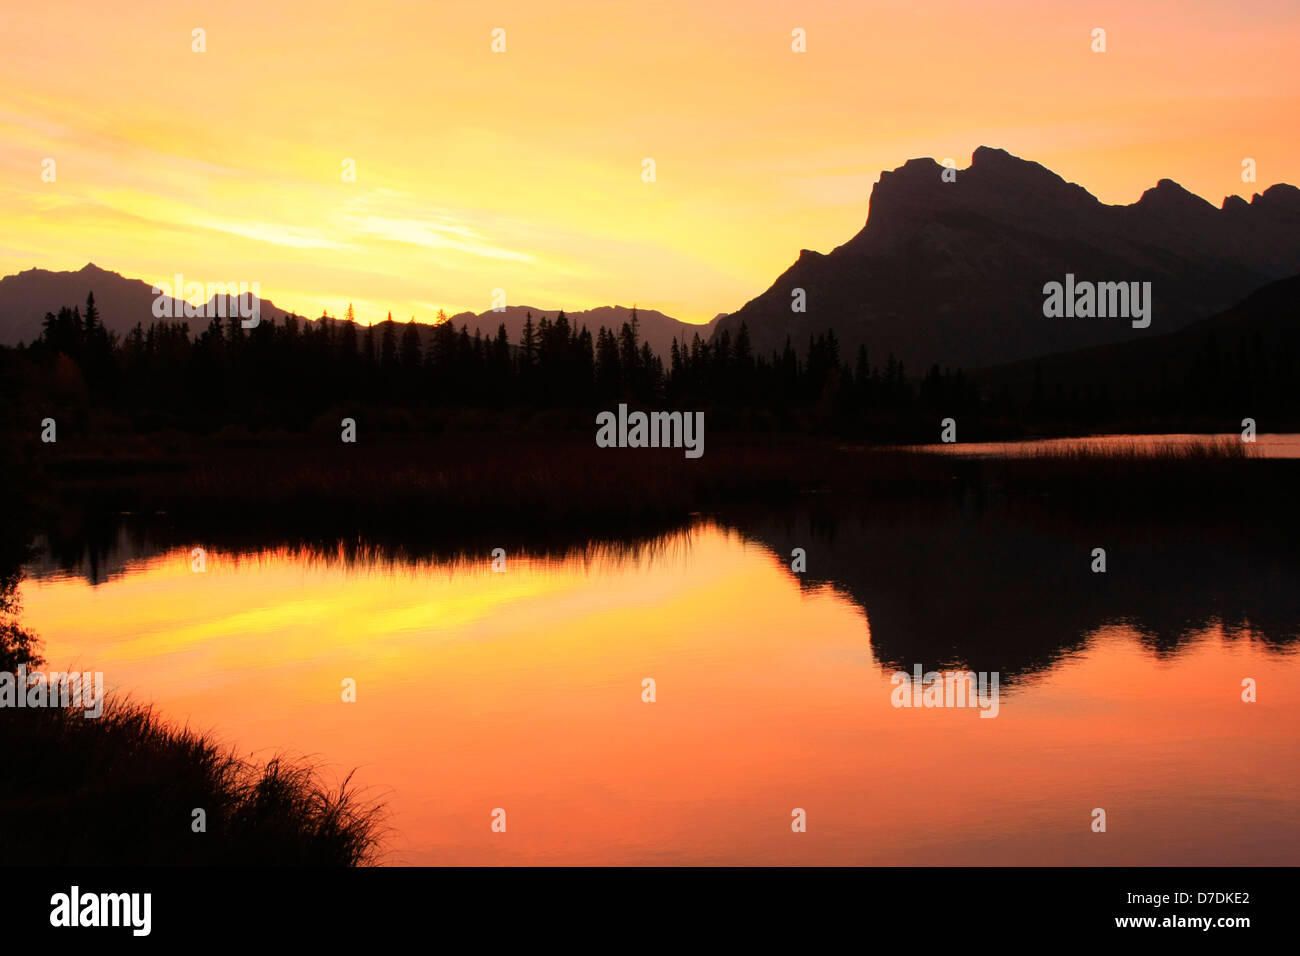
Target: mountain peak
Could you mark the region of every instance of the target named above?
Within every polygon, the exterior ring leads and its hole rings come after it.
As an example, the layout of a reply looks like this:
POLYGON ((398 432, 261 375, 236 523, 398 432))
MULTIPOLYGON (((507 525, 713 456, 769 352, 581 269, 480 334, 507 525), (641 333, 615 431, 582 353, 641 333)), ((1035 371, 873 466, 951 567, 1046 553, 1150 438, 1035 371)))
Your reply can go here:
MULTIPOLYGON (((929 172, 930 170, 940 168, 940 164, 930 157, 918 157, 907 160, 903 165, 891 173, 902 173, 910 171, 922 171, 929 172)), ((891 174, 890 171, 884 171, 881 176, 891 174)))
POLYGON ((1294 211, 1300 211, 1300 189, 1293 185, 1284 183, 1279 183, 1269 187, 1261 194, 1256 194, 1251 201, 1251 206, 1261 206, 1271 209, 1294 211))
POLYGON ((1155 186, 1145 191, 1136 205, 1140 207, 1176 211, 1216 211, 1212 204, 1206 200, 1192 193, 1173 180, 1162 177, 1155 186))
MULTIPOLYGON (((1099 203, 1090 194, 1038 163, 1016 157, 1004 149, 981 146, 974 151, 969 168, 949 170, 931 158, 912 159, 893 171, 882 172, 871 194, 867 224, 859 234, 835 250, 837 254, 875 254, 911 241, 918 230, 940 221, 952 222, 972 216, 1006 222, 1035 223, 1046 229, 1062 229, 1062 222, 1089 215, 1099 203)), ((800 263, 813 257, 801 254, 800 263)))
POLYGON ((901 188, 908 189, 915 186, 927 185, 937 180, 943 169, 933 158, 914 158, 908 160, 901 166, 893 170, 882 171, 872 193, 873 199, 877 192, 891 192, 901 188))
POLYGON ((1228 307, 1266 281, 1300 273, 1300 189, 1274 186, 1247 207, 1241 199, 1225 203, 1225 213, 1170 179, 1162 179, 1131 205, 1110 205, 1045 166, 994 147, 979 146, 966 168, 946 169, 932 159, 914 159, 881 174, 872 192, 866 226, 826 256, 804 250, 765 292, 717 322, 717 334, 747 324, 756 353, 779 351, 788 336, 797 343, 833 327, 844 355, 864 344, 876 356, 892 354, 911 368, 934 363, 972 367, 1104 344, 1133 334, 1126 323, 1063 324, 1043 322, 1043 283, 1071 273, 1103 281, 1141 279, 1162 290, 1157 321, 1166 332, 1228 307), (807 309, 793 313, 791 294, 805 289, 807 309))
POLYGON ((972 167, 994 166, 1001 165, 1012 167, 1021 167, 1039 165, 1010 154, 1006 149, 991 147, 981 145, 975 149, 972 155, 972 167))
POLYGON ((1039 163, 1018 157, 1001 148, 981 146, 973 152, 971 166, 958 174, 958 183, 963 180, 986 192, 985 201, 1020 204, 1020 215, 1032 215, 1031 209, 1041 203, 1063 203, 1076 208, 1094 205, 1097 201, 1082 187, 1066 180, 1058 174, 1039 163))

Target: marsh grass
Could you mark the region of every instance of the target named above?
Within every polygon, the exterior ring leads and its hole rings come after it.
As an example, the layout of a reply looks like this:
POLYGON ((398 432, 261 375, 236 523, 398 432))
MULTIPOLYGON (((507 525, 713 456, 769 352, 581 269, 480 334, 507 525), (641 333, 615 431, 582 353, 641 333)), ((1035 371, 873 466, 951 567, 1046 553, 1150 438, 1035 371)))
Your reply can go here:
POLYGON ((1040 461, 1064 462, 1085 465, 1101 462, 1133 462, 1153 460, 1175 463, 1189 463, 1243 459, 1252 457, 1252 446, 1231 435, 1208 435, 1178 441, 1156 438, 1135 438, 1131 440, 1111 440, 1103 444, 1081 441, 1066 442, 1036 447, 1026 457, 1040 461))
POLYGON ((110 695, 101 718, 88 719, 75 709, 43 708, 0 710, 0 750, 11 770, 0 777, 1 863, 9 865, 88 864, 276 865, 357 866, 378 862, 384 808, 361 794, 350 775, 336 785, 325 783, 319 771, 306 762, 277 755, 262 763, 244 759, 210 735, 169 724, 149 706, 110 695), (206 833, 192 830, 195 808, 206 811, 206 833))

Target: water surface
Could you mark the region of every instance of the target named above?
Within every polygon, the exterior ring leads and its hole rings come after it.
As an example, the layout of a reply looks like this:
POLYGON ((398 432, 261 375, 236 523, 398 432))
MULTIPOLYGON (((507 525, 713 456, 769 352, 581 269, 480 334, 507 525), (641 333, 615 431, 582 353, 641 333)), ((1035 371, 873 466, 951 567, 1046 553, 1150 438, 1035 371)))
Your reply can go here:
POLYGON ((767 515, 726 525, 706 519, 642 546, 585 548, 558 559, 508 553, 505 572, 493 572, 491 558, 425 560, 282 546, 236 552, 209 547, 205 573, 193 573, 189 545, 153 549, 118 540, 107 561, 35 564, 22 588, 26 623, 43 638, 48 666, 103 669, 110 685, 262 758, 282 751, 311 756, 336 778, 347 772, 390 806, 388 863, 1294 864, 1300 861, 1296 787, 1300 780, 1300 662, 1288 566, 1274 555, 1193 529, 1205 559, 1190 558, 1184 541, 1133 534, 1123 572, 1100 576, 1087 572, 1088 530, 981 515, 883 510, 862 515, 767 515), (915 663, 1001 672, 999 715, 981 719, 978 708, 910 709, 892 706, 890 675, 915 663), (1242 678, 1258 682, 1258 703, 1241 702, 1242 678), (806 550, 808 572, 790 571, 793 548, 806 550), (1108 832, 1089 829, 1095 807, 1107 810, 1108 832), (791 832, 793 809, 807 811, 807 833, 791 832), (506 810, 507 832, 490 832, 493 809, 506 810), (357 703, 341 702, 341 682, 357 681, 357 703), (642 702, 644 678, 656 681, 657 702, 642 702))
POLYGON ((977 457, 1014 457, 1057 454, 1066 452, 1135 454, 1142 456, 1164 456, 1175 450, 1209 449, 1222 444, 1242 444, 1248 457, 1300 459, 1300 433, 1257 434, 1255 442, 1242 442, 1240 432, 1222 435, 1186 434, 1132 435, 1101 435, 1070 438, 1036 439, 1006 442, 958 442, 913 446, 916 450, 977 457))

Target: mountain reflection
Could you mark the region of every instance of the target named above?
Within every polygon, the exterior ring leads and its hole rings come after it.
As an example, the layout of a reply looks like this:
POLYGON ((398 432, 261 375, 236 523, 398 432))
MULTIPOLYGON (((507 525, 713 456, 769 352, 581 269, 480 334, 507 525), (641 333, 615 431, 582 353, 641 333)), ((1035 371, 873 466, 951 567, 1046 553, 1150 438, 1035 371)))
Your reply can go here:
POLYGON ((31 577, 74 576, 99 586, 174 549, 200 547, 249 559, 272 551, 278 559, 395 573, 404 569, 457 569, 490 563, 497 546, 506 557, 600 573, 600 569, 642 566, 691 547, 691 530, 710 525, 764 547, 802 589, 830 587, 858 605, 868 617, 872 657, 885 669, 956 667, 1000 673, 1005 685, 1049 667, 1082 647, 1101 629, 1118 624, 1130 628, 1154 655, 1173 655, 1208 628, 1219 626, 1228 640, 1252 639, 1278 649, 1300 638, 1300 593, 1295 589, 1296 555, 1284 536, 1244 532, 1239 522, 1207 516, 1204 521, 1105 520, 1022 502, 980 508, 959 502, 890 502, 888 507, 815 501, 795 507, 709 519, 629 537, 455 543, 366 537, 324 540, 262 536, 250 529, 205 529, 200 536, 171 526, 164 516, 116 516, 54 530, 38 537, 38 557, 26 568, 31 577), (1094 548, 1106 549, 1106 572, 1091 571, 1094 548), (806 553, 807 571, 789 571, 797 547, 806 553))

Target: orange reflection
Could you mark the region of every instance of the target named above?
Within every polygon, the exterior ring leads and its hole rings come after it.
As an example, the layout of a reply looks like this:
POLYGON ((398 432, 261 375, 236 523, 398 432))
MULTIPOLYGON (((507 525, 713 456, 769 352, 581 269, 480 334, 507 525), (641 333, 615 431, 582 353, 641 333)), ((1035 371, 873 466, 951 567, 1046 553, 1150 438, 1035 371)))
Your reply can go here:
POLYGON ((481 564, 352 566, 278 551, 243 557, 209 553, 206 574, 192 574, 185 549, 142 563, 97 589, 69 576, 25 582, 25 620, 43 637, 50 668, 76 662, 106 671, 107 685, 157 703, 167 716, 221 733, 245 750, 312 754, 338 776, 352 768, 392 809, 390 863, 529 863, 1236 864, 1293 863, 1300 826, 1293 811, 1300 707, 1283 689, 1298 685, 1300 659, 1210 630, 1170 659, 1155 659, 1123 626, 1103 629, 1078 653, 1038 676, 1004 689, 998 718, 979 720, 977 710, 893 709, 889 673, 874 662, 865 612, 830 586, 804 591, 767 549, 706 523, 637 558, 544 563, 511 556, 504 574, 481 564), (1240 703, 1240 680, 1247 675, 1260 682, 1259 702, 1240 703), (1094 806, 1108 811, 1108 833, 1088 829, 1094 806), (807 810, 808 832, 791 833, 791 810, 807 810), (507 810, 507 833, 491 833, 490 812, 507 810), (344 678, 357 680, 356 704, 339 699, 344 678), (640 699, 645 677, 656 680, 657 702, 640 699))

